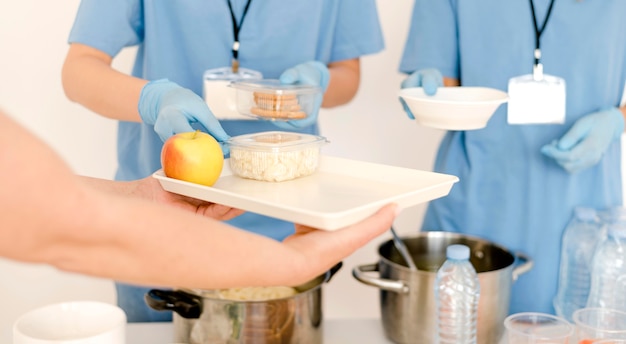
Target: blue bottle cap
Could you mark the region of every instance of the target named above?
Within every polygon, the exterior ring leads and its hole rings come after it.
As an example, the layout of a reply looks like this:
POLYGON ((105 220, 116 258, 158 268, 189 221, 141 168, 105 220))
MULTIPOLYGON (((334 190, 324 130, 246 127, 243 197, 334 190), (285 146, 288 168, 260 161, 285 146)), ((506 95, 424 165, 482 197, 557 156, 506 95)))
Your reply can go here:
POLYGON ((617 238, 621 240, 626 238, 626 223, 622 222, 615 222, 608 225, 608 227, 607 234, 612 237, 617 238))
POLYGON ((468 246, 460 244, 455 244, 453 245, 449 245, 446 250, 446 254, 447 258, 451 259, 460 260, 465 260, 469 259, 470 255, 470 250, 468 246))
POLYGON ((584 221, 594 221, 596 218, 597 214, 595 209, 586 207, 576 207, 575 210, 576 216, 580 219, 584 221))
POLYGON ((603 212, 603 216, 602 219, 607 228, 607 234, 612 237, 621 239, 626 239, 626 208, 616 206, 610 208, 603 212))

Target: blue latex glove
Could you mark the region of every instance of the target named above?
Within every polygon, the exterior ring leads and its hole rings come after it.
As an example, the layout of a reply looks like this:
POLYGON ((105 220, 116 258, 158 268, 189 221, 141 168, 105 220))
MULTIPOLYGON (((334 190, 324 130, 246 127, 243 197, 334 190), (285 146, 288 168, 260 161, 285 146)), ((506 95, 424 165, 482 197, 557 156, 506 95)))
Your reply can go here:
MULTIPOLYGON (((422 69, 414 72, 401 83, 401 88, 420 87, 424 88, 424 93, 431 96, 435 95, 438 87, 443 87, 443 77, 440 71, 436 69, 430 68, 428 69, 422 69)), ((407 115, 411 119, 416 119, 409 109, 404 100, 400 97, 399 99, 407 115)))
POLYGON ((162 79, 148 82, 143 88, 140 95, 138 110, 144 124, 153 125, 155 131, 164 142, 171 136, 178 133, 194 131, 190 123, 199 123, 221 144, 224 155, 229 153, 228 145, 223 144, 229 137, 203 100, 192 91, 166 79, 162 79))
POLYGON ((279 78, 281 84, 294 84, 318 86, 323 90, 321 94, 316 95, 313 108, 310 114, 305 119, 288 121, 275 121, 274 124, 279 127, 285 129, 293 129, 306 127, 316 123, 323 99, 323 95, 327 89, 330 78, 330 74, 326 65, 317 61, 310 61, 295 66, 284 71, 279 78))
POLYGON ((624 118, 622 112, 616 108, 611 108, 584 116, 575 122, 571 129, 560 139, 542 147, 541 152, 545 155, 552 158, 568 172, 573 173, 592 166, 599 162, 606 150, 613 140, 619 139, 624 129, 624 118))

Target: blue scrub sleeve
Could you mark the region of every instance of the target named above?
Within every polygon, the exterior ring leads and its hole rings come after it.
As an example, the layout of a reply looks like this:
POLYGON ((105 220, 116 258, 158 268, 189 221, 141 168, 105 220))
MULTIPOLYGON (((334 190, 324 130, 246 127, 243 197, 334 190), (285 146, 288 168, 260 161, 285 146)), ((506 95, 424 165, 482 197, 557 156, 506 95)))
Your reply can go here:
POLYGON ((401 61, 399 70, 407 74, 417 70, 427 68, 437 68, 445 77, 459 78, 459 63, 458 38, 455 9, 455 2, 451 0, 416 0, 414 5, 409 32, 401 61))
POLYGON ((82 0, 77 13, 76 18, 69 36, 69 43, 79 43, 87 45, 104 52, 112 57, 116 56, 123 48, 139 44, 143 39, 143 34, 142 1, 138 0, 108 0, 104 1, 96 0, 82 0))
POLYGON ((339 13, 336 30, 334 34, 333 47, 330 59, 331 62, 351 59, 370 54, 376 53, 384 49, 384 42, 376 5, 375 0, 342 0, 339 5, 339 13))

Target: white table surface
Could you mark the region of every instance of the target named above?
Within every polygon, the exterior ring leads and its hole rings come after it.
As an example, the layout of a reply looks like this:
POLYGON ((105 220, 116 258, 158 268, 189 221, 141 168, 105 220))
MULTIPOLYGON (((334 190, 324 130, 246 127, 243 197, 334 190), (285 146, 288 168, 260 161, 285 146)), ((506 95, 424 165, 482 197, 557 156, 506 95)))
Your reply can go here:
MULTIPOLYGON (((324 320, 323 336, 324 340, 324 344, 345 344, 349 343, 368 344, 391 344, 393 343, 385 337, 380 319, 376 318, 365 318, 361 319, 330 319, 324 320)), ((129 323, 126 328, 126 344, 169 344, 173 343, 174 326, 171 322, 159 322, 155 323, 129 323)))

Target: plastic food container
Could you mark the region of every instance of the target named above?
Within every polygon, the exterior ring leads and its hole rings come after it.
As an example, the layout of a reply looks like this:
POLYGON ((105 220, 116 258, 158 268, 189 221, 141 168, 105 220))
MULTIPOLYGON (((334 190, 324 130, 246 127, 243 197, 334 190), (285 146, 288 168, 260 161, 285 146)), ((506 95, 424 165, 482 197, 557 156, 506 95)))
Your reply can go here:
POLYGON ((278 80, 270 79, 255 81, 243 81, 233 82, 230 86, 237 90, 237 94, 236 99, 238 111, 243 115, 252 116, 260 119, 285 121, 306 119, 314 110, 315 99, 322 96, 322 91, 320 87, 307 85, 291 85, 281 84, 278 80))
POLYGON ((286 181, 313 174, 318 169, 320 150, 321 146, 328 142, 325 137, 315 135, 277 131, 272 131, 236 136, 229 139, 230 153, 229 165, 233 173, 239 177, 263 181, 276 182, 286 181))
POLYGON ((262 75, 260 72, 240 67, 237 73, 233 73, 231 66, 204 71, 203 80, 203 96, 207 105, 214 115, 219 119, 251 119, 250 117, 241 115, 237 109, 236 96, 236 90, 228 86, 231 82, 247 80, 262 80, 262 75))

